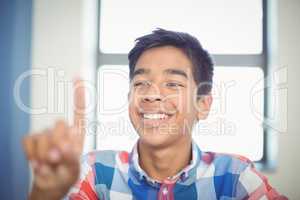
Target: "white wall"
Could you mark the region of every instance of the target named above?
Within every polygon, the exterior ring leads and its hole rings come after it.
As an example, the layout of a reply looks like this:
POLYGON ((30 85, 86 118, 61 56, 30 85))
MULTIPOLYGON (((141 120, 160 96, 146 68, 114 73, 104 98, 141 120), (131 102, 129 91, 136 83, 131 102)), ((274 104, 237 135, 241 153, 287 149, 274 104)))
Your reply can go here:
MULTIPOLYGON (((34 0, 33 42, 32 51, 32 65, 33 69, 45 69, 50 66, 55 68, 55 70, 64 70, 66 79, 69 80, 83 68, 89 72, 88 77, 91 81, 95 72, 96 30, 92 25, 95 21, 96 14, 96 0, 34 0)), ((266 173, 272 185, 276 187, 280 192, 295 200, 300 199, 300 177, 299 173, 300 165, 300 156, 298 155, 300 138, 298 131, 300 130, 300 124, 298 121, 300 113, 299 105, 300 95, 299 84, 300 86, 300 69, 299 65, 300 61, 299 57, 300 47, 300 0, 279 0, 279 22, 278 26, 279 30, 279 66, 288 66, 288 132, 279 135, 278 168, 274 173, 266 173)), ((54 95, 50 93, 47 97, 47 82, 45 78, 39 78, 35 77, 32 81, 32 105, 34 108, 46 106, 48 104, 52 105, 54 95)), ((53 124, 57 117, 69 118, 68 113, 57 114, 52 112, 32 116, 32 122, 31 126, 33 131, 37 131, 53 124)), ((70 104, 67 99, 65 104, 70 104)))
MULTIPOLYGON (((278 169, 273 173, 268 173, 267 175, 270 181, 278 190, 292 199, 296 200, 300 199, 300 176, 299 172, 300 166, 300 155, 298 154, 300 150, 300 136, 299 132, 300 128, 299 118, 300 112, 300 88, 299 90, 300 82, 300 65, 299 67, 300 59, 300 4, 300 0, 279 0, 278 9, 278 43, 278 50, 279 67, 287 67, 288 71, 288 123, 287 132, 279 135, 278 142, 279 140, 278 159, 278 169)), ((285 109, 286 105, 282 104, 281 106, 285 109)))

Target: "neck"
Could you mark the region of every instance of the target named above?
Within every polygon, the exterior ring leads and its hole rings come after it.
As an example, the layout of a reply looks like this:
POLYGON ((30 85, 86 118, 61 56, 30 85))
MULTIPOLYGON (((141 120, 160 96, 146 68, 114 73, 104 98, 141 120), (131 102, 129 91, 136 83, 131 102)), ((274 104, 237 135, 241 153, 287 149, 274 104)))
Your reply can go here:
POLYGON ((157 148, 148 146, 143 144, 140 140, 138 141, 139 163, 142 169, 152 178, 159 181, 162 181, 169 177, 176 175, 178 172, 188 165, 191 160, 192 154, 192 143, 190 137, 185 137, 187 138, 182 139, 175 143, 165 147, 161 148, 157 148))

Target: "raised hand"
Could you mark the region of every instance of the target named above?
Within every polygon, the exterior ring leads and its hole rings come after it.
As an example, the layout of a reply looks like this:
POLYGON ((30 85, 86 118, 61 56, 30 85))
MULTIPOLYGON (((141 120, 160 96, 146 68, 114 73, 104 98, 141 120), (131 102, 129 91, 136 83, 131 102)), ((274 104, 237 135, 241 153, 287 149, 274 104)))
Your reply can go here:
POLYGON ((85 109, 85 93, 82 80, 78 79, 74 81, 75 92, 74 90, 74 121, 71 127, 65 121, 57 121, 54 127, 35 134, 28 135, 23 140, 23 145, 25 153, 33 169, 34 177, 32 190, 29 199, 34 200, 40 199, 47 200, 56 200, 60 199, 67 194, 67 193, 77 180, 80 172, 80 167, 79 158, 82 152, 84 140, 85 128, 85 117, 84 113, 85 109))

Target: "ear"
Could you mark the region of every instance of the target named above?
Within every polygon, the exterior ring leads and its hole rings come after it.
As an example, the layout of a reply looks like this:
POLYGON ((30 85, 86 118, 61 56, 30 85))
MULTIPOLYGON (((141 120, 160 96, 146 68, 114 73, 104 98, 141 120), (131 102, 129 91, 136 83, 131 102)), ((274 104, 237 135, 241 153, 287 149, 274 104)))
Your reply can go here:
POLYGON ((207 117, 209 113, 212 103, 213 99, 211 94, 206 94, 208 95, 204 95, 198 98, 200 99, 197 99, 197 112, 198 110, 197 116, 198 120, 205 120, 207 117))

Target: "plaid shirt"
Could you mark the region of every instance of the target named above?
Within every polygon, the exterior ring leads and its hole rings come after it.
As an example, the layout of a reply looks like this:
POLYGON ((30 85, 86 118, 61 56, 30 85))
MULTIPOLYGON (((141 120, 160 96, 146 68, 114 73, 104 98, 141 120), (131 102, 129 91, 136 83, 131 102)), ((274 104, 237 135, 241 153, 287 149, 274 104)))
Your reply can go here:
POLYGON ((65 199, 74 200, 109 200, 152 200, 156 199, 163 200, 211 200, 220 199, 224 200, 241 199, 249 199, 253 200, 260 199, 288 199, 279 195, 268 183, 266 178, 255 170, 253 164, 246 158, 239 156, 224 154, 220 154, 209 152, 202 152, 193 140, 192 147, 192 159, 189 165, 183 169, 176 175, 161 182, 151 179, 139 165, 138 158, 137 143, 134 147, 131 153, 123 151, 95 151, 88 154, 83 157, 81 173, 79 181, 70 191, 65 199))

